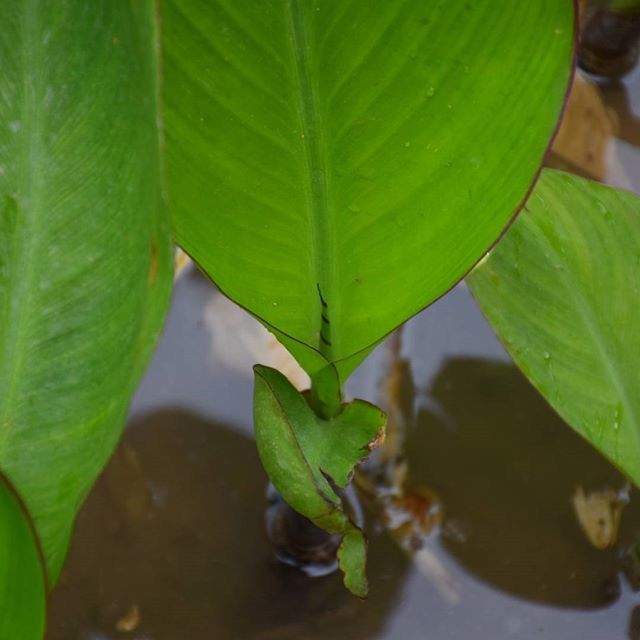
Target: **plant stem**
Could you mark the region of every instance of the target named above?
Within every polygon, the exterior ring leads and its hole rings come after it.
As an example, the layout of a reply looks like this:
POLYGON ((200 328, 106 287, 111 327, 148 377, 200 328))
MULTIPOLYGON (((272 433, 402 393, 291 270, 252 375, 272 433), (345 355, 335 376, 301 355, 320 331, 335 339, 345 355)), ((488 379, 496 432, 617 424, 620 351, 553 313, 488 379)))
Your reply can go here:
POLYGON ((327 420, 339 415, 342 409, 342 391, 338 381, 331 376, 324 375, 322 371, 319 375, 311 377, 311 387, 309 399, 309 404, 315 413, 322 419, 327 420))

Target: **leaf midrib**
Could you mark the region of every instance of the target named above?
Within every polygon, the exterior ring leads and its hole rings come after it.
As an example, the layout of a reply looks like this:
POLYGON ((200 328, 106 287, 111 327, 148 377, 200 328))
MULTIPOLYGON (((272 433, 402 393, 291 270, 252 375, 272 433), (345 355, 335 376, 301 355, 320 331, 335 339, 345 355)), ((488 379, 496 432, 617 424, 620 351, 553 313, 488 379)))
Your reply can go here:
POLYGON ((325 315, 329 320, 336 317, 338 302, 335 286, 336 280, 334 253, 334 227, 329 199, 329 177, 327 169, 327 153, 322 132, 325 131, 320 112, 317 88, 312 79, 309 40, 308 26, 301 4, 296 0, 290 0, 287 4, 287 14, 295 71, 295 79, 298 98, 297 110, 299 122, 301 144, 306 161, 306 180, 304 186, 309 222, 312 267, 318 290, 317 317, 314 321, 318 336, 315 346, 327 359, 332 360, 336 348, 327 334, 323 335, 322 300, 326 301, 325 315))
POLYGON ((21 374, 25 361, 25 344, 28 334, 30 312, 33 302, 33 292, 37 274, 34 257, 37 251, 37 229, 42 210, 41 202, 43 185, 38 168, 38 158, 41 154, 41 135, 42 115, 39 109, 33 79, 38 70, 42 69, 41 61, 42 55, 39 22, 40 10, 38 0, 23 0, 30 5, 23 11, 22 30, 22 100, 19 113, 20 119, 19 142, 18 219, 13 245, 12 265, 8 296, 9 312, 4 335, 4 357, 0 359, 6 375, 0 377, 8 381, 8 386, 3 394, 3 405, 0 409, 0 455, 4 450, 11 426, 10 417, 14 411, 21 374))

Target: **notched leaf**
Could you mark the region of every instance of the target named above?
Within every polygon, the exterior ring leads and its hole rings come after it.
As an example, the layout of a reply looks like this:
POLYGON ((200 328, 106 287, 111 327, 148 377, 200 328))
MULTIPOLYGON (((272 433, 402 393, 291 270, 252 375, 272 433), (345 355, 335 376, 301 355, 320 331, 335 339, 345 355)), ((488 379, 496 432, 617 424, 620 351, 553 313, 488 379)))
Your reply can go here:
POLYGON ((384 443, 386 436, 386 428, 381 428, 373 439, 368 443, 366 447, 367 455, 380 446, 384 443))
POLYGON ((292 508, 330 533, 339 533, 344 536, 339 553, 340 566, 345 575, 345 585, 356 595, 363 598, 367 592, 365 572, 366 547, 363 534, 346 513, 339 490, 345 488, 353 474, 354 468, 372 449, 383 441, 385 433, 386 415, 372 404, 360 400, 344 405, 342 412, 333 419, 323 420, 316 415, 300 392, 277 370, 258 365, 254 369, 256 377, 254 404, 254 421, 257 446, 263 465, 275 487, 292 508))

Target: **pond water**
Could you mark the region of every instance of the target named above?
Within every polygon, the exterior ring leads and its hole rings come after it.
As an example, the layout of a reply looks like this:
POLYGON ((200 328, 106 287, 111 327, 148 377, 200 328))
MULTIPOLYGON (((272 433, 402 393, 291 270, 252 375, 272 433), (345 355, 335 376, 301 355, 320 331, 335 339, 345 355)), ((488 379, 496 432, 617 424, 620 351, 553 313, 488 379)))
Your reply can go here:
MULTIPOLYGON (((179 279, 164 337, 134 402, 124 439, 81 511, 65 571, 50 603, 48 640, 313 640, 317 639, 436 640, 472 638, 521 639, 640 640, 640 596, 637 575, 625 570, 627 550, 640 539, 640 496, 634 489, 624 510, 616 545, 599 551, 588 540, 578 522, 571 502, 576 490, 623 490, 624 479, 560 420, 511 363, 463 285, 408 323, 402 335, 405 442, 409 481, 417 495, 435 491, 445 516, 413 558, 369 516, 369 599, 363 603, 344 591, 339 574, 313 579, 275 561, 264 528, 266 480, 252 440, 252 379, 249 359, 238 357, 231 367, 229 353, 242 348, 212 287, 194 271, 179 279)), ((640 71, 623 84, 605 87, 605 101, 618 112, 620 138, 613 141, 615 160, 609 179, 627 186, 640 185, 639 151, 640 71)), ((378 400, 388 358, 388 348, 382 345, 350 383, 349 394, 378 400)))

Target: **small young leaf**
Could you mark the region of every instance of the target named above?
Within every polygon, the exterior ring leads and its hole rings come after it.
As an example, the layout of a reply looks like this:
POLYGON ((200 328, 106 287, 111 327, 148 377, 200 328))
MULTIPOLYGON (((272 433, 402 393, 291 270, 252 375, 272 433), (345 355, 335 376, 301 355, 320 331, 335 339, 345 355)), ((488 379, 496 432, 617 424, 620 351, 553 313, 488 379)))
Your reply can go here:
POLYGON ((545 170, 525 209, 504 238, 466 279, 481 308, 512 357, 535 386, 562 417, 640 486, 640 396, 638 369, 640 365, 640 325, 637 318, 640 307, 640 199, 633 195, 557 171, 545 170))
POLYGON ((383 440, 386 418, 382 411, 367 402, 356 400, 346 405, 337 417, 327 420, 320 419, 310 407, 305 399, 280 372, 267 367, 255 366, 254 421, 258 451, 263 464, 275 487, 291 507, 330 533, 338 533, 344 536, 339 555, 341 568, 345 574, 345 586, 362 598, 366 595, 366 579, 364 575, 365 548, 363 535, 344 510, 340 497, 331 485, 344 489, 350 479, 355 465, 383 440))

